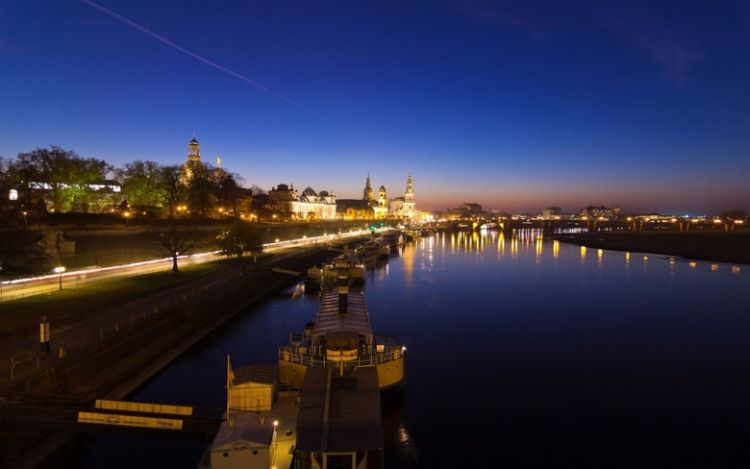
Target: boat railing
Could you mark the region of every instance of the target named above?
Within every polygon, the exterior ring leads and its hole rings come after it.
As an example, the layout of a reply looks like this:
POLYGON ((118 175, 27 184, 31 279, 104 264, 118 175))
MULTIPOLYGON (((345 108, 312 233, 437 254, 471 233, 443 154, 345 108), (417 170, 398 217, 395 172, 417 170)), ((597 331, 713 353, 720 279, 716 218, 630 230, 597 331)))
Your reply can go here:
MULTIPOLYGON (((356 358, 345 362, 346 367, 354 366, 355 367, 376 365, 401 359, 405 356, 406 347, 395 344, 386 344, 384 345, 379 345, 377 349, 368 354, 359 353, 356 358)), ((286 345, 279 348, 279 360, 303 365, 313 367, 339 366, 339 362, 326 359, 326 354, 312 354, 291 345, 286 345)))

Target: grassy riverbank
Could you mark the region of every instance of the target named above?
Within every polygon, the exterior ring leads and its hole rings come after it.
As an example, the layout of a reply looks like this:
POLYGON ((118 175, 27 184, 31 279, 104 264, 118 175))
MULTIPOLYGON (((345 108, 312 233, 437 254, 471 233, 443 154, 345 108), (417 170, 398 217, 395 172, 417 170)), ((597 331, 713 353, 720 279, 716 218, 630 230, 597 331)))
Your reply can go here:
MULTIPOLYGON (((209 272, 185 270, 185 281, 177 282, 173 277, 145 276, 133 284, 124 284, 117 280, 106 287, 99 283, 93 291, 70 293, 70 298, 50 302, 56 311, 65 311, 79 318, 72 326, 79 328, 116 312, 126 317, 115 331, 110 330, 98 339, 90 341, 75 354, 65 358, 47 358, 46 368, 6 389, 26 403, 43 405, 51 398, 55 401, 64 397, 67 406, 86 406, 94 399, 103 397, 122 399, 187 349, 238 313, 298 280, 294 277, 273 272, 271 266, 300 271, 336 254, 324 249, 312 248, 277 256, 269 256, 256 266, 241 267, 249 260, 225 260, 209 272), (153 313, 138 319, 134 324, 127 321, 130 308, 137 313, 143 311, 143 302, 159 306, 150 309, 153 313), (172 298, 167 306, 162 305, 160 295, 172 298), (129 308, 128 298, 133 300, 134 307, 129 308), (78 308, 86 308, 85 315, 78 308)), ((21 425, 8 423, 0 427, 0 446, 13 440, 16 444, 0 452, 0 466, 19 462, 37 464, 70 436, 74 427, 71 422, 62 426, 70 430, 61 434, 53 429, 61 428, 61 423, 49 422, 41 428, 30 422, 21 425), (42 452, 37 445, 46 445, 42 452)), ((27 313, 33 312, 33 305, 29 304, 27 313)), ((38 312, 31 319, 38 321, 38 312)))
POLYGON ((234 266, 247 261, 232 258, 205 263, 188 265, 180 268, 180 272, 174 274, 171 270, 109 279, 104 279, 93 282, 64 284, 63 290, 0 303, 0 338, 7 335, 37 331, 40 316, 46 315, 49 321, 57 326, 84 320, 88 317, 112 306, 122 304, 134 298, 144 297, 154 293, 181 285, 216 271, 234 266))
POLYGON ((689 259, 734 263, 750 264, 750 232, 746 231, 736 232, 684 232, 680 233, 672 232, 596 232, 554 236, 558 241, 600 249, 635 252, 645 252, 683 257, 689 259))

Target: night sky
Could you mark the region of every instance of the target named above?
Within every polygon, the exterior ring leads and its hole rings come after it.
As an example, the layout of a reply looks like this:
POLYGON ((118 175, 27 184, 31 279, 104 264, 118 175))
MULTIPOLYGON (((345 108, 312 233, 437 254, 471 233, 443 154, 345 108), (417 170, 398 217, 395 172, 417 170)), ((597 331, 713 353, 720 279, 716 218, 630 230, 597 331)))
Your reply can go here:
POLYGON ((411 1, 230 1, 0 0, 0 157, 14 157, 17 153, 52 144, 118 165, 140 158, 172 164, 183 163, 193 130, 201 143, 204 161, 221 155, 224 166, 242 176, 245 184, 270 188, 280 182, 331 190, 341 198, 360 197, 368 170, 376 188, 385 183, 390 196, 402 195, 407 174, 413 174, 419 209, 440 209, 476 200, 487 209, 537 212, 552 204, 573 212, 588 204, 617 204, 625 210, 699 214, 733 207, 750 208, 750 1, 542 1, 494 2, 479 0, 411 1))

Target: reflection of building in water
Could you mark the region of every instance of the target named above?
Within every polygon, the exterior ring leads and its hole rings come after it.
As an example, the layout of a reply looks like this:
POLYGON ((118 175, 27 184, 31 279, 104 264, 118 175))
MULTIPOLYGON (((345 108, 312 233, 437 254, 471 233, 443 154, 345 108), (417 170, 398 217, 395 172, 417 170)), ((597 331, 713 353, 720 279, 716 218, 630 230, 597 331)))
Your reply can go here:
MULTIPOLYGON (((407 288, 413 288, 413 277, 415 257, 415 248, 412 243, 408 243, 404 245, 402 256, 404 268, 404 273, 405 281, 407 288)), ((424 243, 424 240, 421 241, 424 243)))

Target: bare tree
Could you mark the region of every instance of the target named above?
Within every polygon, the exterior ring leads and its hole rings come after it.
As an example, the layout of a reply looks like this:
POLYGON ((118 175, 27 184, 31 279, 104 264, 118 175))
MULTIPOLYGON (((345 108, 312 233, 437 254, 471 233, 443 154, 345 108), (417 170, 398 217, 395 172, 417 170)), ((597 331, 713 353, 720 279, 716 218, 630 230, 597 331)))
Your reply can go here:
POLYGON ((158 230, 151 233, 151 237, 157 241, 167 251, 173 262, 172 268, 172 272, 179 272, 178 263, 178 256, 181 254, 187 254, 199 246, 199 239, 195 231, 190 229, 180 230, 173 222, 167 228, 158 230))

